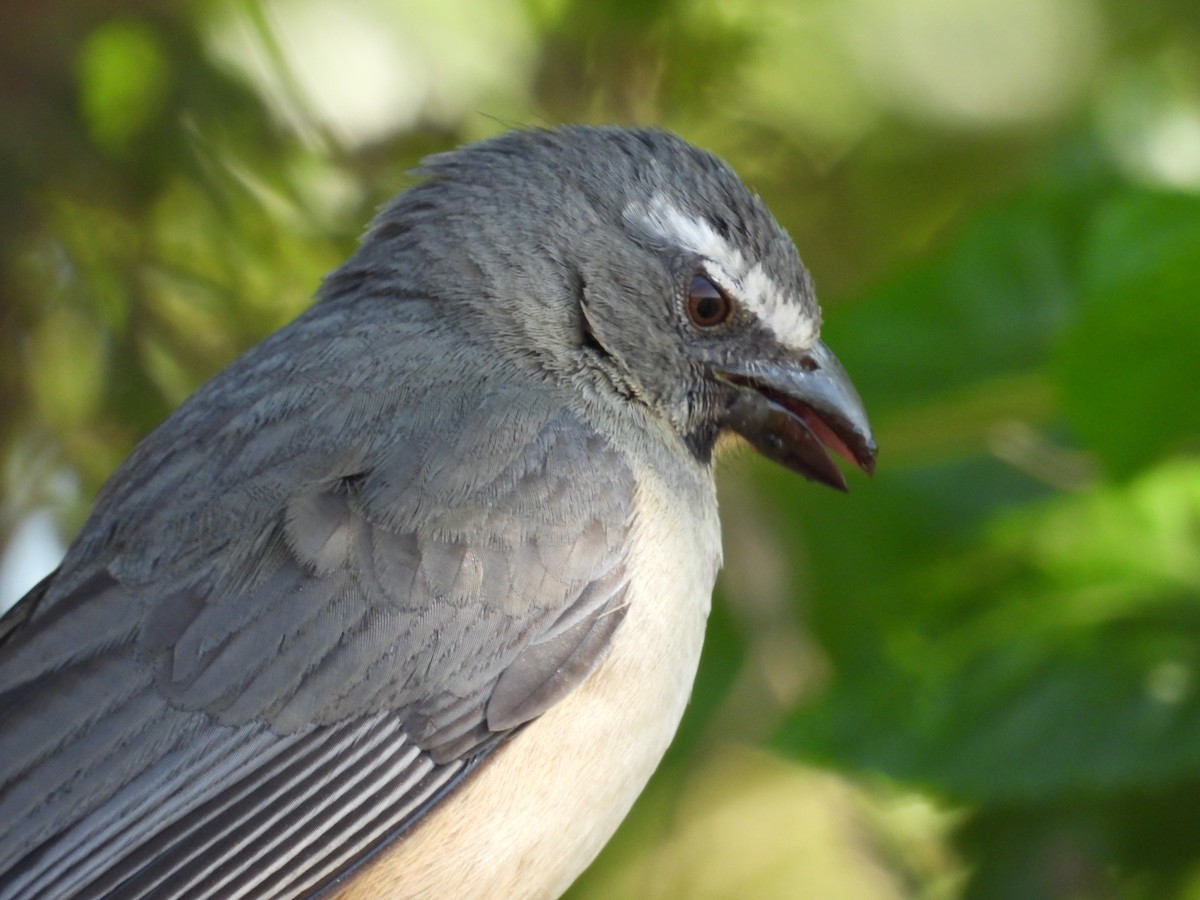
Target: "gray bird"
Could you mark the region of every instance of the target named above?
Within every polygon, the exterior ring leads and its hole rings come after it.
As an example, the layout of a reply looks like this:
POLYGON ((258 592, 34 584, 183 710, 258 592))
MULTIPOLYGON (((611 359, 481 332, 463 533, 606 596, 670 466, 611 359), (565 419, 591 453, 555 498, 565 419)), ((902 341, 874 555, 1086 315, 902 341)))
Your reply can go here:
POLYGON ((787 235, 724 163, 667 132, 578 127, 512 133, 426 161, 423 181, 380 212, 353 257, 326 279, 317 304, 210 380, 139 446, 98 496, 92 515, 60 566, 0 621, 0 898, 554 897, 566 889, 617 827, 663 755, 689 698, 721 551, 711 460, 722 435, 739 434, 769 457, 821 483, 845 487, 831 450, 869 471, 876 451, 863 408, 843 370, 823 343, 811 280, 787 235))

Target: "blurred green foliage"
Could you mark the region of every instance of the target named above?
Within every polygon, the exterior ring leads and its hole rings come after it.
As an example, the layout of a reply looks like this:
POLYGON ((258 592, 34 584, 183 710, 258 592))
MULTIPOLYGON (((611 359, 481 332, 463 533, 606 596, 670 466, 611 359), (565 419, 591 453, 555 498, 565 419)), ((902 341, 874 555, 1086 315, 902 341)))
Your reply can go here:
POLYGON ((201 380, 304 307, 380 202, 404 187, 422 155, 513 126, 586 120, 665 125, 729 158, 789 228, 822 289, 829 341, 853 375, 878 427, 880 472, 845 499, 814 489, 759 460, 739 459, 722 472, 728 563, 692 705, 678 740, 645 799, 574 896, 1200 898, 1200 154, 1200 8, 1191 0, 467 0, 442 4, 381 0, 18 0, 0 11, 0 544, 35 510, 52 507, 69 536, 107 473, 201 380))

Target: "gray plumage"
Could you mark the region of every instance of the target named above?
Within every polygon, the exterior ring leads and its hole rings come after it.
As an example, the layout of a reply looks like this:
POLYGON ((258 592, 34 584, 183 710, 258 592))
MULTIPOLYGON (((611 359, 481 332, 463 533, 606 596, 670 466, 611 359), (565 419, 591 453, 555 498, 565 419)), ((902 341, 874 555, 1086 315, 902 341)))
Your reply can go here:
MULTIPOLYGON (((710 456, 728 404, 712 371, 735 370, 750 346, 770 364, 797 349, 781 346, 778 310, 747 311, 738 327, 700 340, 679 308, 709 232, 763 274, 815 330, 820 321, 809 279, 785 234, 724 164, 666 133, 577 128, 513 134, 430 160, 421 183, 381 212, 354 257, 327 279, 319 303, 208 382, 139 447, 98 496, 93 514, 61 566, 0 624, 0 897, 288 897, 324 889, 421 819, 499 746, 585 681, 606 656, 626 617, 640 470, 657 470, 699 524, 712 515, 710 456)), ((695 560, 711 586, 717 557, 695 560)), ((868 437, 853 453, 861 463, 873 452, 868 437)))

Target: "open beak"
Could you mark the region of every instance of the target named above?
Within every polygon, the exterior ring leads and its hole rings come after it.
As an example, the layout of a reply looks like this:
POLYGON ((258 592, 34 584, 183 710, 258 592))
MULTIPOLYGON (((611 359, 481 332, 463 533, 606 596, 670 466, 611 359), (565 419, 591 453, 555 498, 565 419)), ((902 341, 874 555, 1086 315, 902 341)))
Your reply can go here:
POLYGON ((876 447, 864 408, 848 375, 828 347, 819 341, 801 355, 783 362, 757 363, 741 368, 724 366, 713 375, 731 388, 729 405, 720 424, 749 440, 763 455, 815 481, 845 491, 847 487, 842 472, 830 455, 830 450, 869 474, 874 470, 876 447))

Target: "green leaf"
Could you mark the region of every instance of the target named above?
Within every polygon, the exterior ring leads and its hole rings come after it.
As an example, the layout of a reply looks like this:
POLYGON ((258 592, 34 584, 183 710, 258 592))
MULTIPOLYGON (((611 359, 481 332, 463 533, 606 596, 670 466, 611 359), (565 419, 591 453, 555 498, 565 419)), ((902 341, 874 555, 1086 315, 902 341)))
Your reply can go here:
POLYGON ((110 152, 118 153, 140 135, 161 112, 169 90, 171 70, 157 36, 149 26, 142 22, 118 19, 103 24, 89 35, 80 53, 77 64, 82 110, 90 136, 97 145, 110 152))
POLYGON ((1083 306, 1058 348, 1057 365, 1066 417, 1088 446, 1094 449, 1114 475, 1129 476, 1167 453, 1200 447, 1200 404, 1193 395, 1200 382, 1200 197, 1128 190, 1115 196, 1098 215, 1088 238, 1083 267, 1083 306))
POLYGON ((1003 517, 970 552, 912 569, 910 576, 877 588, 873 599, 898 610, 890 619, 873 618, 882 628, 873 641, 859 634, 855 667, 843 666, 821 704, 797 713, 780 734, 780 745, 790 751, 839 759, 856 767, 929 783, 960 798, 997 802, 1031 801, 1064 793, 1144 788, 1196 776, 1200 767, 1200 463, 1192 461, 1159 467, 1129 485, 1059 498, 1003 517))

